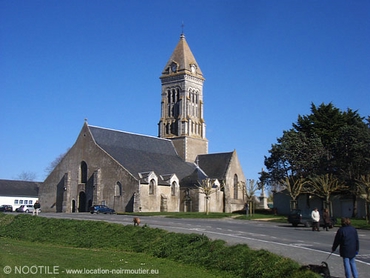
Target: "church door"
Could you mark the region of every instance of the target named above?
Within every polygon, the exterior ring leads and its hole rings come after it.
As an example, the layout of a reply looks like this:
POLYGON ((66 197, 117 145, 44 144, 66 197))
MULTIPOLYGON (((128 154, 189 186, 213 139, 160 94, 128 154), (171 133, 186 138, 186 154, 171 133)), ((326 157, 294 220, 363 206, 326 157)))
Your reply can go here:
POLYGON ((79 212, 84 212, 88 211, 86 209, 86 196, 85 192, 81 191, 79 194, 79 209, 78 207, 79 212))

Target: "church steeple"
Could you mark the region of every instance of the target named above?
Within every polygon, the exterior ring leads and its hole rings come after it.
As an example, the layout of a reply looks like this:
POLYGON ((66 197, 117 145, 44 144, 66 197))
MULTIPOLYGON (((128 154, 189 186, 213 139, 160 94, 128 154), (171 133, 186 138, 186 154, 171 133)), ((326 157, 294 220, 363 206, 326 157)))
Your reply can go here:
POLYGON ((196 77, 202 80, 204 80, 203 74, 190 49, 185 39, 185 35, 181 33, 180 40, 176 47, 166 65, 162 73, 161 79, 166 76, 173 74, 188 74, 196 77))
POLYGON ((160 78, 162 86, 161 117, 159 123, 159 137, 172 139, 178 152, 185 160, 194 162, 195 157, 199 154, 204 154, 208 152, 208 142, 205 135, 205 122, 203 116, 203 87, 204 79, 203 74, 188 45, 183 34, 181 34, 180 39, 165 67, 160 78))

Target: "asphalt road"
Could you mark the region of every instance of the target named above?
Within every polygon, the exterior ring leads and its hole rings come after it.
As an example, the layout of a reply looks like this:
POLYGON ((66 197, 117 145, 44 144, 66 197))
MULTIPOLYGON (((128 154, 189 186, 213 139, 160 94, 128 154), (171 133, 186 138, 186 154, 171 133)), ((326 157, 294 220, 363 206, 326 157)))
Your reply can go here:
MULTIPOLYGON (((229 244, 246 244, 253 249, 264 249, 276 254, 293 259, 303 265, 312 264, 321 264, 322 260, 328 263, 332 277, 344 277, 344 272, 342 260, 339 256, 339 250, 330 255, 332 244, 337 228, 333 228, 328 231, 313 232, 310 228, 302 227, 293 227, 289 224, 268 222, 264 221, 247 221, 231 219, 182 219, 168 218, 157 216, 140 216, 141 221, 141 225, 147 224, 149 227, 164 229, 173 232, 206 234, 210 239, 221 239, 225 241, 229 244)), ((127 225, 133 225, 133 217, 125 215, 111 215, 83 213, 66 214, 62 213, 41 213, 40 216, 47 217, 90 220, 105 221, 127 225)), ((364 230, 358 230, 360 241, 360 251, 357 257, 357 266, 359 273, 359 277, 369 277, 370 269, 370 231, 364 230)))

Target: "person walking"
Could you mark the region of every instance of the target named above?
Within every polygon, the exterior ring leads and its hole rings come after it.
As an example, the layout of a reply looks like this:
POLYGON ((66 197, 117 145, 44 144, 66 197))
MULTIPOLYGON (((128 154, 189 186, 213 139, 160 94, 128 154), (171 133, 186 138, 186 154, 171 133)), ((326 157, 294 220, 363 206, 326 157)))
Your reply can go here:
POLYGON ((33 215, 38 215, 39 214, 40 204, 38 201, 39 200, 37 200, 34 205, 34 208, 33 215))
POLYGON ((356 266, 355 258, 359 251, 359 240, 357 230, 352 225, 351 227, 351 222, 349 218, 341 218, 341 228, 339 228, 336 234, 332 247, 332 254, 340 244, 339 254, 343 259, 345 274, 345 278, 350 278, 352 273, 352 277, 358 278, 358 272, 356 266))
POLYGON ((312 222, 312 231, 316 231, 314 230, 320 231, 319 229, 320 213, 319 213, 317 208, 314 208, 314 209, 311 214, 312 222))
POLYGON ((324 226, 324 230, 325 228, 327 232, 328 231, 331 224, 331 220, 330 216, 329 211, 326 207, 323 212, 323 218, 324 226))

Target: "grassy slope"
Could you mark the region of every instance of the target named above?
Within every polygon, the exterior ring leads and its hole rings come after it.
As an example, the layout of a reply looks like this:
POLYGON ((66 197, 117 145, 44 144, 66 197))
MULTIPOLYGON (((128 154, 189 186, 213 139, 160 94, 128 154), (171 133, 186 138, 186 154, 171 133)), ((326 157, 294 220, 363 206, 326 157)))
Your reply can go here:
MULTIPOLYGON (((0 277, 14 278, 19 277, 27 277, 30 275, 25 275, 14 274, 15 267, 24 266, 49 266, 49 268, 44 268, 43 272, 47 271, 52 272, 58 277, 74 277, 66 271, 70 269, 77 270, 87 269, 99 271, 99 269, 113 271, 124 271, 124 269, 135 271, 142 273, 153 270, 156 277, 183 277, 196 278, 200 277, 209 278, 224 278, 226 274, 218 272, 212 272, 203 268, 186 265, 166 259, 154 258, 144 253, 132 253, 116 250, 109 250, 77 248, 38 243, 7 238, 0 238, 1 251, 0 258, 0 277), (4 276, 2 272, 5 266, 12 266, 12 273, 4 276), (54 267, 57 273, 54 273, 54 267)), ((98 277, 91 274, 74 274, 78 277, 98 277)), ((103 275, 107 277, 121 277, 124 275, 119 273, 115 274, 103 275)), ((145 277, 149 275, 134 274, 135 277, 145 277)), ((38 274, 37 277, 50 275, 42 275, 38 274)))
MULTIPOLYGON (((201 267, 209 270, 214 269, 235 277, 316 277, 311 273, 299 269, 299 265, 292 260, 280 257, 264 250, 255 251, 250 249, 245 245, 226 246, 225 242, 218 240, 212 241, 204 235, 171 233, 163 230, 143 227, 126 226, 104 222, 70 220, 35 217, 28 215, 8 215, 0 214, 0 237, 12 238, 32 242, 51 244, 59 246, 105 251, 112 255, 116 252, 127 252, 144 253, 149 256, 180 262, 185 265, 201 267)), ((183 277, 180 272, 176 277, 183 277)))

